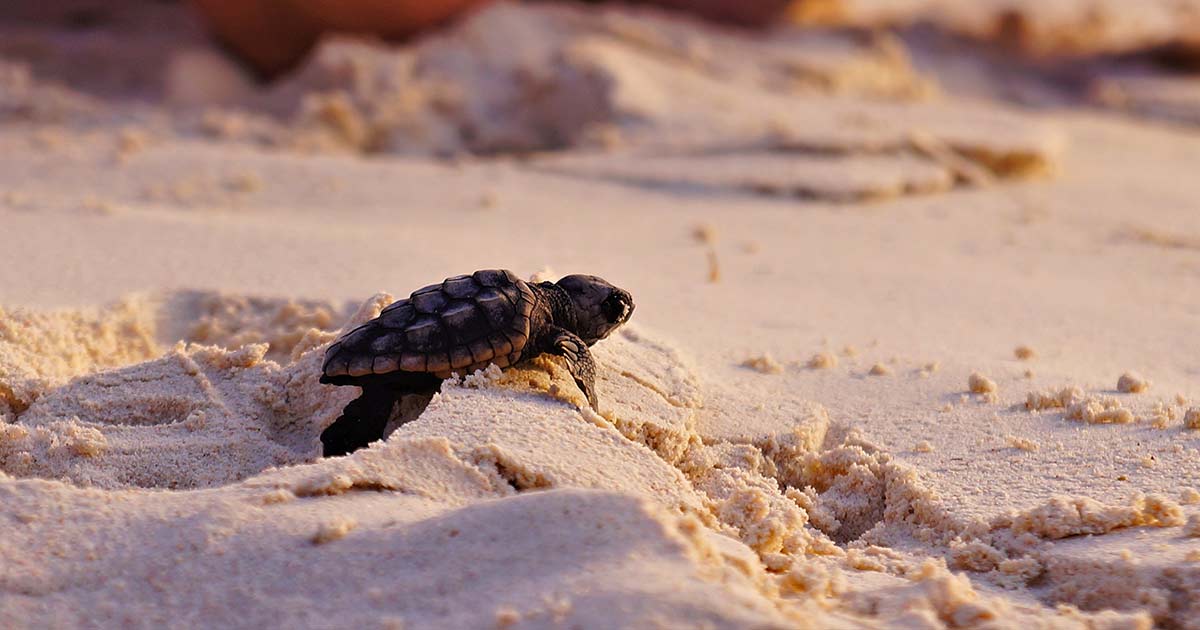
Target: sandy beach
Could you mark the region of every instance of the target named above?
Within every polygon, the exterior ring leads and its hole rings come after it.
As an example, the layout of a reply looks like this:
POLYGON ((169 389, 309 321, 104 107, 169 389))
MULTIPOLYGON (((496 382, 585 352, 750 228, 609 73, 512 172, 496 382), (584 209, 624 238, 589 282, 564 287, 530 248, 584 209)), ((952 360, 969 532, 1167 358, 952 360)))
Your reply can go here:
POLYGON ((262 85, 222 52, 187 6, 126 0, 80 27, 71 8, 15 3, 0 26, 0 627, 745 628, 1200 628, 1200 115, 1200 3, 1090 0, 955 2, 798 2, 786 22, 764 32, 738 31, 643 7, 498 2, 404 44, 332 36, 289 74, 262 85), (590 407, 558 357, 451 377, 419 416, 392 422, 387 438, 345 457, 322 457, 321 435, 359 391, 318 383, 327 347, 417 288, 478 269, 507 269, 531 281, 594 273, 631 292, 638 306, 631 322, 594 346, 599 412, 590 407))

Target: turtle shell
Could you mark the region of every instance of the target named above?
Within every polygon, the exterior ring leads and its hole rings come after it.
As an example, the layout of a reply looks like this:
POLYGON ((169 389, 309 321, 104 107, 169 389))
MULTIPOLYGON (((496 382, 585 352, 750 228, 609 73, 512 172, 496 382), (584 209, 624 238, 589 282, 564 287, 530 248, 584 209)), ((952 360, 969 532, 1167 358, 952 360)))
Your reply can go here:
POLYGON ((531 315, 534 305, 534 294, 526 283, 508 270, 480 270, 471 275, 456 276, 418 290, 383 309, 379 316, 350 331, 327 349, 323 368, 324 380, 352 384, 359 378, 403 372, 424 373, 447 379, 451 372, 465 374, 494 363, 503 368, 517 361, 529 340, 531 315))

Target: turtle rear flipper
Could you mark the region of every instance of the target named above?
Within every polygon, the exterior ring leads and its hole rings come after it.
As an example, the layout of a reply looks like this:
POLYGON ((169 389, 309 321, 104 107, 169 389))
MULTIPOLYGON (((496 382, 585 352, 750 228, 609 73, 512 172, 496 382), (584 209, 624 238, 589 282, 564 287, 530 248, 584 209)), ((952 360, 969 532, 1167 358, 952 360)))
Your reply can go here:
POLYGON ((332 424, 323 431, 320 437, 323 445, 323 456, 330 457, 346 455, 375 441, 382 439, 387 424, 400 393, 393 388, 385 385, 370 384, 362 386, 362 394, 346 405, 341 416, 332 424))

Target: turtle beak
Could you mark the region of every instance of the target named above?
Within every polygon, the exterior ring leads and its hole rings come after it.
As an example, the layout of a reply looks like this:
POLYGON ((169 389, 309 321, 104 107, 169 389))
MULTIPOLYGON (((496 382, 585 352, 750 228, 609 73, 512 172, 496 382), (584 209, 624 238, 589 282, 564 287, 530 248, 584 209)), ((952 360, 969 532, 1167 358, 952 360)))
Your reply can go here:
POLYGON ((606 320, 611 324, 616 325, 624 324, 631 316, 635 307, 631 295, 626 291, 619 289, 614 289, 601 305, 601 308, 606 320))

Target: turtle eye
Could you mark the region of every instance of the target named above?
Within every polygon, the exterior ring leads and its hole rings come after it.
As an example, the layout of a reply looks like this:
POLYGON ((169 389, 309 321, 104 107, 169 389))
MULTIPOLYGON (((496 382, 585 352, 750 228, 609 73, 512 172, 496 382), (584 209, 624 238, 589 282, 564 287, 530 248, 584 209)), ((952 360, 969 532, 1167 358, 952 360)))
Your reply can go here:
POLYGON ((601 305, 601 310, 606 320, 610 323, 617 323, 623 321, 628 312, 628 306, 618 293, 612 293, 609 297, 604 300, 601 305))

